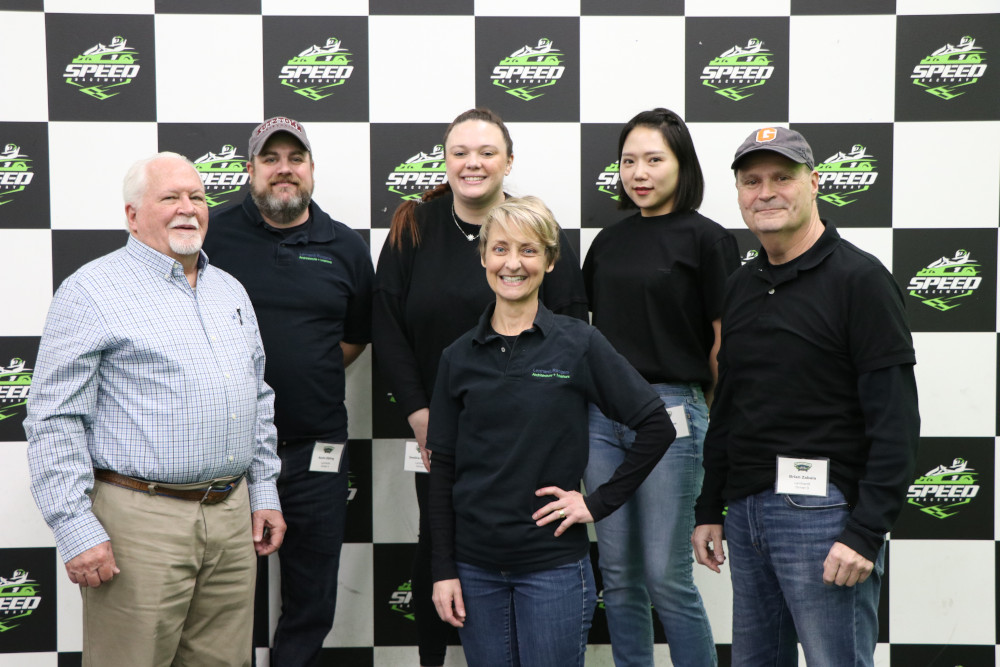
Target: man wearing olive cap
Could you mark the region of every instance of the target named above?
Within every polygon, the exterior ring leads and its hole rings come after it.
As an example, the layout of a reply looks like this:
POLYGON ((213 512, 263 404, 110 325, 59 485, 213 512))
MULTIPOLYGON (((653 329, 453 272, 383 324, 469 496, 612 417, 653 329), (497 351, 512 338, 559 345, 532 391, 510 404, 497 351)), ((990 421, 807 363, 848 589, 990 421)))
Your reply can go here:
POLYGON ((732 666, 797 665, 797 640, 810 666, 872 665, 877 636, 877 610, 884 555, 884 539, 899 514, 914 467, 919 430, 913 348, 900 289, 878 259, 842 239, 831 222, 820 219, 817 206, 818 178, 811 149, 801 134, 783 127, 757 129, 737 150, 733 163, 742 218, 763 246, 758 255, 730 277, 723 306, 719 377, 704 453, 705 480, 696 507, 696 527, 691 539, 698 562, 717 572, 724 561, 723 528, 728 544, 734 594, 732 666))

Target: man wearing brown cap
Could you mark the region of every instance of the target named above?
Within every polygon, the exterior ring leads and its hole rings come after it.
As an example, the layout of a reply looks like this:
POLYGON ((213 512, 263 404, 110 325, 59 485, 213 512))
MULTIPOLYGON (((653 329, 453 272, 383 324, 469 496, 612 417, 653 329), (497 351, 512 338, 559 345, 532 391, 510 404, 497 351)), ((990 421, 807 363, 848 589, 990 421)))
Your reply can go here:
POLYGON ((370 339, 372 266, 369 248, 358 232, 331 218, 312 200, 314 163, 311 144, 301 123, 288 118, 275 116, 254 129, 249 144, 250 192, 242 203, 213 215, 205 250, 212 262, 233 274, 246 287, 258 317, 267 360, 265 378, 275 392, 275 418, 282 469, 277 486, 288 528, 280 555, 282 611, 276 627, 271 657, 273 667, 311 665, 334 621, 341 545, 344 537, 348 494, 347 415, 345 405, 345 368, 361 354, 370 339))
POLYGON ((831 221, 820 220, 817 206, 818 180, 811 149, 800 133, 772 126, 752 133, 737 150, 733 164, 742 218, 761 243, 759 255, 731 276, 723 306, 719 377, 704 454, 705 480, 696 507, 696 527, 691 539, 698 562, 718 573, 725 559, 722 542, 725 527, 734 593, 732 665, 742 667, 797 663, 797 641, 802 644, 808 665, 872 665, 877 636, 877 610, 884 555, 884 539, 900 511, 915 461, 919 430, 913 349, 900 290, 880 261, 840 237, 831 221))

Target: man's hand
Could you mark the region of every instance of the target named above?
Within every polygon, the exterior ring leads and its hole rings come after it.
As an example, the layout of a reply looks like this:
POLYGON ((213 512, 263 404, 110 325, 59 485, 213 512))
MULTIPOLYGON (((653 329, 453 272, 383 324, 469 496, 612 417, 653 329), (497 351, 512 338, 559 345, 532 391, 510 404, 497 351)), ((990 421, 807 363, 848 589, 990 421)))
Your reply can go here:
POLYGON ((258 556, 266 556, 276 551, 281 545, 286 528, 281 511, 266 509, 252 512, 252 530, 254 546, 258 556))
POLYGON ((703 524, 695 527, 691 538, 691 542, 694 549, 696 561, 717 573, 721 572, 720 567, 725 561, 724 548, 722 544, 723 536, 723 524, 703 524))
POLYGON ((461 587, 459 579, 448 579, 435 582, 433 586, 433 593, 432 598, 441 620, 446 622, 457 628, 463 627, 466 616, 461 587))
POLYGON ((121 573, 115 562, 110 541, 105 541, 77 555, 65 564, 70 581, 83 587, 98 587, 103 583, 109 582, 116 575, 121 573))
POLYGON ((850 587, 864 582, 870 576, 875 564, 862 556, 846 545, 840 542, 835 542, 831 548, 824 562, 823 582, 828 585, 846 586, 850 587))

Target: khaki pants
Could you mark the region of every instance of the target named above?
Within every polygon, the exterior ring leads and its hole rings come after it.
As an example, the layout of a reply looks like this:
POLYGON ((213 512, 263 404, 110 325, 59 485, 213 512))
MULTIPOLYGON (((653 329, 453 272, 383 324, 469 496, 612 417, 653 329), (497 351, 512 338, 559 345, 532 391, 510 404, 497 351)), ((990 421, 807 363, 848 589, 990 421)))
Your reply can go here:
POLYGON ((113 553, 121 573, 99 588, 83 588, 83 667, 146 667, 249 666, 251 662, 256 556, 252 541, 249 499, 245 481, 222 503, 211 505, 141 493, 97 481, 92 496, 93 510, 110 536, 113 553))

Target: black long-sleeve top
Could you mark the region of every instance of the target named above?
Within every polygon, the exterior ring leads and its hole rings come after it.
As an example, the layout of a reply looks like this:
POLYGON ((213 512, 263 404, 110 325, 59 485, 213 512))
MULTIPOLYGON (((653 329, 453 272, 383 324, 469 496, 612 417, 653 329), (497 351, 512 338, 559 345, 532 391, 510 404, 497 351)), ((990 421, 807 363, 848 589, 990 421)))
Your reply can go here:
POLYGON ((558 523, 536 526, 531 514, 556 498, 535 496, 535 490, 552 485, 567 490, 578 490, 589 452, 588 408, 593 402, 609 417, 636 430, 636 440, 611 478, 588 495, 584 502, 596 522, 622 505, 649 474, 675 437, 675 431, 657 393, 596 329, 575 319, 554 315, 540 304, 533 325, 511 344, 491 328, 492 304, 477 326, 444 351, 431 406, 427 446, 434 451, 430 497, 434 581, 456 577, 455 561, 490 569, 525 572, 547 569, 583 558, 590 545, 584 524, 575 524, 559 537, 553 536, 558 523))

